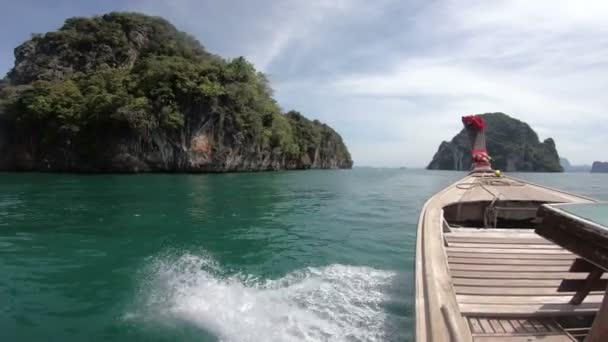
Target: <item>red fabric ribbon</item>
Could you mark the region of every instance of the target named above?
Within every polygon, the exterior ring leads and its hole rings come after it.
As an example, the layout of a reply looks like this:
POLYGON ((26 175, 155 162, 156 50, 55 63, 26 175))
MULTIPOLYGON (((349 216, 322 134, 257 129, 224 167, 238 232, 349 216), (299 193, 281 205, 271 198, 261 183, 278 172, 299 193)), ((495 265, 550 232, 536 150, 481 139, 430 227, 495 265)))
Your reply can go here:
POLYGON ((491 159, 488 154, 486 149, 476 149, 472 151, 472 157, 475 164, 480 165, 489 165, 491 159))
POLYGON ((478 115, 471 115, 467 116, 463 116, 462 119, 463 124, 468 127, 470 126, 472 128, 476 131, 480 131, 484 129, 485 127, 485 123, 482 117, 478 115))

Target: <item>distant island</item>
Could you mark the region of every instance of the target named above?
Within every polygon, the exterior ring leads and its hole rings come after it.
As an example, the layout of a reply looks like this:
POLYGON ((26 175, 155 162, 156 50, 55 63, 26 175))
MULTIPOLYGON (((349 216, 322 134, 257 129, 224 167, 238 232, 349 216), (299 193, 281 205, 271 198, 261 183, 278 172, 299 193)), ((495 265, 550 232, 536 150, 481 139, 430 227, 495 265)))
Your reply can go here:
POLYGON ((592 167, 591 165, 572 165, 567 158, 560 158, 560 164, 565 172, 590 172, 590 171, 592 167))
POLYGON ((0 84, 0 169, 89 172, 131 172, 154 171, 183 172, 214 172, 325 168, 351 168, 353 163, 348 150, 339 134, 327 125, 316 120, 312 121, 295 111, 283 113, 275 101, 267 78, 242 57, 227 60, 207 52, 197 40, 176 28, 165 19, 134 13, 111 13, 90 18, 69 18, 58 31, 35 35, 15 49, 15 65, 0 84))
POLYGON ((608 173, 608 162, 604 162, 596 161, 594 162, 593 162, 591 170, 592 173, 608 173))
MULTIPOLYGON (((486 139, 488 152, 492 158, 492 168, 511 172, 515 171, 534 172, 563 172, 553 138, 547 138, 541 143, 536 133, 528 124, 502 113, 487 113, 482 115, 486 124, 486 139)), ((472 164, 470 143, 464 129, 449 141, 442 142, 427 169, 438 170, 469 170, 472 164)))

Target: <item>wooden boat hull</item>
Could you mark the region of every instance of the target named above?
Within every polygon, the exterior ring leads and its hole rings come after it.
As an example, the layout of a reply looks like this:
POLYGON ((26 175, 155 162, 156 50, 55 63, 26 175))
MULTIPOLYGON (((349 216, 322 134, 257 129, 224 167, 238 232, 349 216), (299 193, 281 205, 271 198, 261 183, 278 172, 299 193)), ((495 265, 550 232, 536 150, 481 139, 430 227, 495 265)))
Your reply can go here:
POLYGON ((558 293, 556 288, 563 279, 582 277, 567 271, 575 256, 535 234, 533 228, 536 209, 543 203, 591 203, 592 199, 507 177, 500 177, 486 173, 476 173, 463 178, 431 197, 423 206, 418 223, 416 250, 416 341, 481 341, 492 336, 496 339, 510 337, 509 341, 525 340, 535 336, 542 337, 547 341, 572 340, 572 335, 564 331, 552 317, 559 316, 595 314, 603 295, 595 294, 579 307, 567 304, 568 294, 558 293), (519 320, 520 327, 515 327, 509 319, 519 320), (530 227, 510 227, 521 222, 530 227), (486 323, 490 325, 488 329, 482 328, 486 323), (467 227, 471 222, 475 227, 467 227))

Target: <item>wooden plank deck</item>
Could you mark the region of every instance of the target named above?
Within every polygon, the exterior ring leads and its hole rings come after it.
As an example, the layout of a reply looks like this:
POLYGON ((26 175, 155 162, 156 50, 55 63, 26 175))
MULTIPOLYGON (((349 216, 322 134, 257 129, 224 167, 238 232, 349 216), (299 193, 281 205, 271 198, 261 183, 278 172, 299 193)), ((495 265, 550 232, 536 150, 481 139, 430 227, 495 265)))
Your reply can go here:
MULTIPOLYGON (((501 248, 489 247, 485 248, 481 247, 446 247, 447 252, 482 253, 490 253, 513 254, 530 254, 541 255, 546 254, 551 255, 555 254, 562 255, 571 255, 571 253, 561 248, 557 249, 538 249, 530 248, 532 249, 510 248, 501 248)), ((548 259, 551 257, 545 257, 548 259)))
POLYGON ((537 272, 540 268, 540 272, 568 272, 570 265, 524 265, 520 264, 510 265, 504 265, 498 264, 494 265, 488 264, 480 264, 458 263, 450 263, 450 270, 471 271, 501 271, 499 272, 518 270, 522 272, 527 271, 537 272))
MULTIPOLYGON (((571 253, 537 235, 532 230, 477 230, 462 228, 444 233, 447 247, 445 247, 453 286, 461 313, 468 317, 476 317, 477 321, 469 321, 472 329, 487 328, 493 321, 496 329, 496 322, 510 322, 508 329, 513 329, 510 318, 538 317, 542 319, 554 316, 583 315, 596 314, 604 295, 600 292, 592 292, 580 306, 569 304, 574 292, 557 292, 563 279, 582 280, 586 278, 586 273, 569 272, 576 257, 571 253), (484 317, 494 317, 486 322, 484 317)), ((503 329, 502 333, 510 333, 503 329)))
POLYGON ((553 243, 544 239, 540 238, 520 238, 522 239, 514 238, 507 238, 499 239, 486 237, 472 236, 465 236, 457 235, 455 236, 450 236, 449 240, 456 243, 459 242, 485 243, 496 244, 496 245, 507 244, 519 243, 520 242, 526 244, 540 244, 553 245, 553 243))
POLYGON ((556 245, 538 243, 540 244, 528 244, 524 243, 520 244, 494 243, 467 242, 454 242, 453 240, 449 242, 449 247, 482 248, 505 249, 520 249, 545 250, 543 249, 559 250, 563 251, 563 249, 556 245))
POLYGON ((482 265, 486 264, 493 265, 525 265, 536 266, 540 265, 549 266, 553 266, 558 265, 570 267, 573 262, 573 258, 563 259, 550 260, 544 259, 506 259, 502 258, 498 259, 494 259, 484 258, 485 259, 462 257, 449 257, 448 260, 451 264, 469 264, 482 265))
POLYGON ((597 313, 601 305, 600 303, 585 303, 577 305, 567 304, 477 304, 461 303, 459 306, 464 316, 473 316, 486 317, 490 316, 497 317, 552 317, 578 315, 593 315, 597 313))
POLYGON ((462 257, 492 259, 532 259, 555 260, 573 260, 577 257, 571 254, 555 254, 548 256, 545 254, 503 254, 501 251, 500 253, 494 250, 494 253, 468 252, 457 251, 453 251, 447 250, 448 257, 462 257))
POLYGON ((587 275, 583 273, 576 273, 560 271, 561 272, 545 272, 541 270, 543 266, 539 266, 538 271, 530 271, 526 272, 522 271, 517 271, 514 266, 510 271, 461 271, 455 270, 451 271, 452 277, 461 278, 492 279, 567 279, 586 279, 587 275))
POLYGON ((496 341, 544 341, 548 342, 575 341, 564 332, 558 324, 551 319, 509 319, 497 317, 468 317, 467 319, 475 342, 496 341))
POLYGON ((561 329, 552 320, 522 319, 506 319, 496 318, 474 317, 469 317, 468 319, 471 329, 474 334, 487 334, 518 333, 531 333, 552 331, 559 332, 561 329))

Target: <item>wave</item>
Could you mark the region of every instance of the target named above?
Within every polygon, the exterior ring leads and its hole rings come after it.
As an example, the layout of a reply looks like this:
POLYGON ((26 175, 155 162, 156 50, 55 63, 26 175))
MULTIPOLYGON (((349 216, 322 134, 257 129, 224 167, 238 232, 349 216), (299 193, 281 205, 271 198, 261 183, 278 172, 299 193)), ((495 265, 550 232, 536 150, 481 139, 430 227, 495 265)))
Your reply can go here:
POLYGON ((387 339, 386 325, 389 314, 384 308, 390 293, 387 289, 395 276, 394 272, 369 268, 335 264, 324 267, 311 267, 292 272, 278 279, 264 280, 248 274, 228 274, 211 256, 187 254, 154 258, 143 273, 137 308, 129 317, 165 322, 169 319, 187 322, 215 335, 221 341, 382 341, 387 339))

